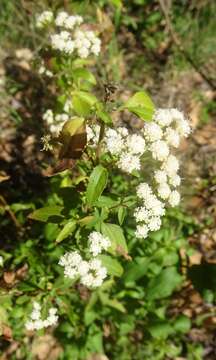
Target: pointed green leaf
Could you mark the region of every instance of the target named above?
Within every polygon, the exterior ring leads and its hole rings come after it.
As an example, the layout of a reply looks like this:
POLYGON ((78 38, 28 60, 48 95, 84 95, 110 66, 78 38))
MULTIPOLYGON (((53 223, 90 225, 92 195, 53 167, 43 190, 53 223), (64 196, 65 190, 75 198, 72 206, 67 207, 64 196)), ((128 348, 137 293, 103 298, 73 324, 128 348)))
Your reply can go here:
POLYGON ((63 207, 61 206, 48 206, 36 210, 30 214, 29 215, 28 217, 31 219, 40 221, 45 222, 51 221, 53 217, 54 218, 58 217, 63 217, 61 213, 63 209, 63 207))
POLYGON ((168 267, 160 272, 160 274, 155 277, 151 280, 150 281, 147 288, 147 298, 150 300, 164 298, 170 296, 177 286, 182 282, 182 278, 175 267, 168 267))
POLYGON ((69 220, 64 226, 63 228, 58 235, 56 239, 56 243, 58 243, 62 241, 66 238, 71 234, 73 233, 76 227, 76 221, 74 220, 69 220))
POLYGON ((144 91, 139 91, 141 92, 138 92, 134 95, 125 103, 123 107, 126 108, 133 113, 142 119, 148 121, 152 120, 152 117, 154 113, 155 109, 154 105, 151 99, 144 91))
POLYGON ((115 224, 105 223, 103 223, 101 227, 101 230, 103 234, 109 238, 111 242, 111 246, 108 251, 113 254, 117 254, 126 253, 128 252, 127 246, 123 231, 122 231, 121 227, 115 224))
POLYGON ((87 188, 86 195, 87 201, 89 205, 93 205, 102 193, 106 186, 108 177, 108 173, 106 169, 103 166, 99 165, 93 169, 93 170, 90 176, 89 181, 87 188))
POLYGON ((123 269, 121 265, 117 260, 112 258, 111 256, 105 255, 101 255, 97 257, 102 261, 102 265, 105 267, 106 267, 108 274, 111 275, 119 277, 123 274, 123 269))
POLYGON ((75 79, 81 79, 86 81, 93 85, 97 84, 96 83, 96 80, 93 74, 88 70, 84 68, 78 68, 73 70, 73 74, 72 74, 75 79))

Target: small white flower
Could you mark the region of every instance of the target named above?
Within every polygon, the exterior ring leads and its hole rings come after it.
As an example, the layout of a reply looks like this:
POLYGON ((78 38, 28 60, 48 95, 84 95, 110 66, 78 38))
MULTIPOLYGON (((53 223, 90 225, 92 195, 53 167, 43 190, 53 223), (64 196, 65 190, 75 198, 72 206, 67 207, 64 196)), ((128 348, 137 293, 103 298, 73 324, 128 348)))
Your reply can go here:
POLYGON ((169 183, 174 187, 176 187, 180 185, 181 181, 181 179, 179 175, 175 174, 169 178, 169 183))
POLYGON ((83 276, 88 273, 89 269, 89 266, 88 262, 83 260, 79 265, 78 269, 80 277, 81 276, 83 276))
POLYGON ((123 153, 120 157, 119 161, 118 162, 118 167, 122 170, 128 173, 132 173, 135 170, 140 170, 141 166, 139 157, 131 154, 129 153, 123 153))
POLYGON ((152 217, 148 223, 148 227, 150 230, 151 231, 156 231, 160 229, 161 225, 161 221, 160 217, 152 217))
POLYGON ((143 222, 141 221, 147 222, 150 216, 150 212, 144 207, 138 207, 135 211, 134 215, 135 217, 137 222, 143 222))
POLYGON ((162 167, 165 172, 166 172, 169 177, 175 176, 179 168, 179 162, 177 158, 173 155, 171 155, 173 154, 169 155, 165 162, 163 163, 162 167))
POLYGON ((149 230, 148 226, 144 225, 138 225, 136 229, 135 236, 138 238, 146 238, 148 235, 149 230))
POLYGON ((157 109, 157 111, 155 113, 153 118, 161 127, 168 126, 172 123, 173 119, 172 113, 171 113, 170 109, 157 109))
POLYGON ((165 137, 167 144, 176 148, 179 146, 180 142, 180 137, 177 131, 173 129, 170 127, 169 126, 166 130, 165 135, 165 137))
POLYGON ((166 159, 168 157, 169 153, 169 148, 166 143, 166 142, 162 140, 158 140, 158 141, 152 143, 150 149, 152 153, 153 158, 156 160, 162 161, 166 159))
POLYGON ((83 285, 87 287, 92 287, 92 285, 94 281, 94 276, 90 273, 87 274, 83 276, 82 276, 80 280, 83 285))
POLYGON ((30 320, 26 322, 25 326, 27 330, 39 330, 47 327, 56 324, 58 320, 57 309, 55 308, 50 308, 49 310, 47 319, 42 320, 41 315, 41 306, 39 303, 35 302, 33 304, 33 310, 30 316, 30 320))
POLYGON ((69 17, 68 16, 67 12, 63 11, 61 12, 59 12, 55 20, 55 22, 56 26, 60 26, 58 27, 64 26, 64 24, 65 20, 69 17))
POLYGON ((131 154, 138 154, 142 155, 145 151, 145 140, 140 136, 136 134, 135 134, 128 136, 127 143, 128 149, 131 154))
POLYGON ((167 179, 167 175, 165 171, 161 170, 156 170, 158 171, 155 171, 154 177, 156 182, 159 184, 166 183, 167 179))
POLYGON ((37 15, 36 23, 36 27, 41 28, 42 28, 47 25, 51 23, 53 20, 53 12, 51 11, 46 11, 42 12, 38 17, 37 15))
POLYGON ((117 129, 119 134, 124 137, 128 136, 128 129, 125 127, 118 127, 117 129))
POLYGON ((104 140, 107 151, 108 151, 113 155, 119 155, 122 151, 124 148, 124 142, 122 137, 116 130, 112 129, 108 129, 106 132, 104 140))
POLYGON ((175 108, 171 108, 173 109, 170 109, 170 113, 174 122, 180 122, 184 120, 184 114, 182 112, 175 108))
POLYGON ((89 250, 93 255, 93 256, 97 256, 99 254, 104 250, 107 250, 111 245, 111 243, 108 237, 103 236, 101 233, 94 231, 88 237, 90 245, 89 250))
POLYGON ((144 200, 150 196, 148 195, 152 195, 152 190, 150 186, 146 183, 141 183, 137 188, 137 195, 139 198, 144 200))
POLYGON ((178 122, 176 126, 176 129, 179 134, 184 137, 189 137, 187 136, 191 133, 191 129, 188 121, 187 120, 183 120, 179 122, 178 122))
POLYGON ((52 124, 54 119, 54 115, 52 110, 51 109, 47 109, 45 113, 44 113, 42 117, 44 121, 45 120, 48 124, 52 124))
POLYGON ((74 42, 72 40, 68 40, 65 44, 64 49, 65 53, 70 54, 72 54, 74 50, 75 46, 74 42))
POLYGON ((146 123, 144 129, 144 134, 146 139, 151 142, 154 142, 161 139, 163 134, 163 133, 160 126, 154 122, 149 122, 151 123, 146 123))
POLYGON ((173 207, 177 206, 179 204, 180 200, 180 195, 178 191, 174 190, 175 191, 172 191, 170 195, 168 200, 170 205, 173 207))
POLYGON ((164 204, 159 200, 158 200, 156 196, 152 194, 147 198, 146 199, 144 203, 146 207, 150 212, 152 216, 163 216, 165 213, 164 204))
POLYGON ((164 199, 164 200, 168 198, 171 192, 169 185, 167 183, 163 183, 159 185, 158 189, 158 193, 161 198, 164 199))

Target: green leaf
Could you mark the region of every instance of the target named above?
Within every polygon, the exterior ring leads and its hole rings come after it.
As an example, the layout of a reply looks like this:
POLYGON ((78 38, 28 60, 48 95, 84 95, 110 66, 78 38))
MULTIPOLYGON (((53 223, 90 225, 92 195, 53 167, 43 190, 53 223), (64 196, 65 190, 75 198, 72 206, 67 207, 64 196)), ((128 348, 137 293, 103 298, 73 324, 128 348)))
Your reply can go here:
POLYGON ((82 116, 87 116, 89 115, 91 110, 91 106, 87 103, 81 99, 80 98, 79 96, 75 95, 73 97, 72 104, 73 102, 73 107, 77 115, 82 116))
POLYGON ((175 320, 174 325, 174 329, 179 332, 182 333, 186 333, 190 330, 191 326, 191 322, 189 318, 188 317, 184 315, 181 315, 175 320))
POLYGON ((103 234, 109 238, 111 242, 111 246, 108 250, 110 253, 115 254, 127 253, 128 251, 127 244, 125 239, 124 234, 120 226, 119 226, 115 224, 106 223, 102 223, 101 230, 103 234))
POLYGON ((88 70, 84 68, 78 68, 73 70, 73 74, 72 74, 74 78, 74 79, 79 80, 77 79, 82 79, 88 82, 93 85, 96 85, 96 80, 93 74, 88 70))
POLYGON ((106 169, 100 165, 97 165, 93 170, 90 176, 89 181, 87 188, 86 195, 87 201, 89 205, 93 205, 102 193, 106 186, 108 177, 108 173, 106 169))
POLYGON ((169 335, 173 333, 173 329, 171 325, 167 322, 165 321, 161 321, 149 326, 148 329, 148 330, 153 338, 160 339, 166 339, 169 335))
POLYGON ((56 243, 58 243, 62 241, 66 238, 72 233, 75 231, 76 225, 76 221, 74 220, 69 220, 64 226, 63 228, 58 235, 56 239, 56 243))
POLYGON ((118 220, 120 225, 122 225, 124 221, 126 214, 126 208, 122 206, 120 206, 118 210, 118 220))
POLYGON ((112 207, 118 205, 119 201, 118 203, 117 198, 118 197, 112 196, 113 197, 109 196, 110 197, 106 196, 102 195, 103 196, 100 196, 95 204, 98 207, 108 207, 106 208, 112 207))
POLYGON ((27 216, 29 217, 27 218, 44 222, 48 222, 48 221, 52 222, 52 220, 56 220, 63 217, 63 216, 61 213, 64 208, 61 206, 48 206, 36 210, 27 216))
POLYGON ((156 299, 158 299, 170 296, 176 287, 181 283, 182 279, 182 278, 177 271, 175 267, 170 267, 161 271, 159 275, 155 277, 151 280, 150 281, 147 288, 147 299, 151 300, 156 299))
POLYGON ((108 294, 101 292, 99 292, 99 296, 101 301, 103 305, 112 307, 113 308, 123 313, 126 313, 126 310, 124 306, 116 299, 110 299, 108 295, 108 294))
POLYGON ((150 258, 144 257, 142 258, 137 258, 131 263, 127 266, 123 277, 123 281, 127 282, 125 283, 133 282, 140 279, 141 278, 146 274, 150 262, 150 258))
POLYGON ((73 103, 74 109, 79 116, 88 116, 90 113, 91 109, 97 102, 98 101, 96 97, 90 93, 83 91, 78 91, 74 93, 72 101, 73 103))
POLYGON ((105 124, 109 125, 112 125, 113 123, 111 116, 105 111, 103 104, 98 102, 96 105, 96 113, 99 119, 100 118, 105 124))
POLYGON ((123 274, 123 269, 121 265, 117 260, 112 258, 112 257, 105 255, 100 255, 99 258, 102 262, 103 266, 105 266, 109 275, 111 275, 119 277, 123 274))
POLYGON ((135 94, 125 103, 123 107, 126 108, 133 113, 139 117, 143 120, 149 121, 152 120, 152 117, 154 113, 155 109, 154 105, 151 99, 145 92, 141 91, 135 94))

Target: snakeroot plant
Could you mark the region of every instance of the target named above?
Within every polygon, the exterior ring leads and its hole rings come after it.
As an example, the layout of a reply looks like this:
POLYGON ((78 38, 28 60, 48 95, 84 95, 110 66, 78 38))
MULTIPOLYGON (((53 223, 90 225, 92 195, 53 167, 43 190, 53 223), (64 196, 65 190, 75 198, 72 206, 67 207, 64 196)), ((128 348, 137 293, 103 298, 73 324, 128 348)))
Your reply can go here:
MULTIPOLYGON (((67 175, 74 190, 79 193, 79 203, 76 208, 72 205, 70 218, 62 221, 62 227, 57 238, 57 243, 64 241, 70 236, 75 239, 79 236, 79 243, 72 241, 68 242, 69 249, 60 258, 57 264, 63 268, 64 276, 91 289, 101 287, 108 277, 114 275, 112 267, 115 266, 123 271, 115 256, 130 256, 124 233, 123 222, 134 218, 133 241, 145 241, 149 234, 160 229, 167 207, 176 207, 180 201, 180 194, 177 189, 181 181, 179 174, 179 162, 173 151, 179 147, 181 138, 190 135, 190 125, 183 113, 176 109, 157 109, 148 95, 143 91, 135 93, 125 104, 109 103, 109 97, 101 97, 99 89, 94 92, 93 87, 97 87, 96 78, 88 68, 92 57, 100 55, 101 41, 89 24, 85 24, 82 16, 69 14, 64 11, 54 14, 48 10, 37 16, 36 24, 39 29, 45 32, 48 40, 44 52, 49 54, 50 67, 46 69, 44 58, 38 72, 52 78, 58 89, 54 108, 44 110, 43 119, 49 133, 47 148, 52 150, 56 160, 61 162, 73 160, 73 167, 66 165, 67 175), (112 112, 119 113, 119 118, 123 118, 126 110, 131 112, 143 121, 143 125, 137 130, 115 123, 112 118, 112 112), (119 173, 123 180, 131 182, 134 186, 127 194, 112 186, 112 171, 119 173), (116 224, 113 217, 116 212, 118 220, 116 224)), ((42 322, 39 317, 34 325, 33 321, 27 322, 27 328, 38 328, 50 323, 47 319, 42 322)), ((37 209, 30 217, 37 220, 45 209, 37 209)), ((54 209, 53 216, 59 215, 59 208, 56 215, 54 209)))
POLYGON ((89 354, 107 352, 114 359, 142 359, 146 356, 152 359, 163 359, 166 355, 172 358, 181 354, 181 343, 167 343, 167 337, 186 331, 190 328, 190 320, 185 316, 168 321, 166 314, 166 300, 181 283, 183 278, 179 273, 179 249, 185 244, 182 233, 183 215, 180 226, 175 217, 180 200, 179 187, 181 183, 180 166, 177 150, 182 139, 190 134, 190 125, 184 114, 175 108, 167 109, 157 108, 145 91, 141 90, 132 95, 126 102, 122 102, 120 94, 115 98, 115 87, 110 84, 101 85, 102 81, 94 70, 99 57, 104 55, 97 27, 86 23, 81 15, 71 15, 64 11, 55 14, 51 11, 46 11, 36 17, 36 27, 42 32, 45 44, 35 62, 38 72, 52 91, 51 106, 45 108, 42 117, 46 133, 43 138, 43 149, 49 152, 50 165, 45 171, 50 180, 50 193, 46 199, 40 199, 37 208, 28 215, 33 227, 32 236, 38 235, 34 240, 28 240, 17 249, 16 265, 28 261, 28 279, 20 284, 21 300, 17 301, 20 306, 29 302, 24 317, 26 331, 32 333, 54 326, 65 342, 64 359, 86 359, 89 354), (144 338, 137 350, 132 339, 142 326, 153 339, 151 344, 144 338), (136 128, 125 121, 125 115, 129 111, 138 122, 136 128), (138 357, 131 357, 128 348, 129 340, 132 351, 138 357), (103 335, 111 341, 102 341, 103 335), (113 351, 112 340, 116 345, 113 351), (37 227, 37 222, 44 224, 37 227), (26 290, 30 296, 24 295, 26 290))

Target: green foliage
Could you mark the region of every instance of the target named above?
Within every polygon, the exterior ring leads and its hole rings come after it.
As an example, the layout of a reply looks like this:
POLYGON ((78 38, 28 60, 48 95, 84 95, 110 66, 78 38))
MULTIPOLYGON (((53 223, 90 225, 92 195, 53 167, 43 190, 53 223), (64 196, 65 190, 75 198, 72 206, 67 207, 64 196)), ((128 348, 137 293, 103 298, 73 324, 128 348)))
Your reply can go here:
MULTIPOLYGON (((85 67, 89 63, 84 61, 61 61, 54 55, 51 62, 55 73, 57 106, 61 109, 68 95, 71 102, 74 116, 65 123, 59 136, 54 142, 54 157, 58 166, 54 176, 49 179, 45 194, 27 195, 28 200, 19 203, 17 199, 9 205, 1 207, 1 216, 3 224, 10 234, 6 237, 6 245, 0 252, 4 260, 4 266, 0 266, 3 284, 0 294, 0 334, 4 337, 4 325, 9 326, 12 330, 14 339, 20 346, 19 359, 31 359, 29 338, 24 326, 32 309, 32 301, 38 301, 44 306, 45 312, 52 306, 57 306, 59 310, 59 324, 53 332, 64 351, 58 359, 85 360, 94 353, 106 353, 109 358, 115 360, 172 359, 183 356, 189 359, 202 359, 203 354, 202 347, 187 343, 184 336, 189 332, 192 325, 190 319, 184 315, 171 316, 169 310, 173 293, 178 291, 188 275, 196 289, 201 292, 208 303, 213 301, 215 290, 215 266, 211 264, 192 265, 187 274, 181 272, 180 249, 184 248, 187 256, 190 249, 186 239, 196 228, 193 220, 178 209, 168 212, 159 231, 142 240, 136 239, 134 235, 134 221, 130 211, 134 206, 133 191, 140 181, 146 181, 149 175, 148 162, 146 172, 139 177, 117 174, 108 155, 103 156, 100 151, 100 139, 93 150, 86 147, 86 125, 91 124, 100 125, 100 137, 103 137, 104 126, 113 126, 112 116, 126 109, 144 121, 151 121, 155 106, 145 91, 138 91, 124 103, 117 99, 105 101, 96 74, 85 67), (58 263, 59 259, 65 252, 79 249, 88 259, 87 238, 91 231, 99 231, 110 239, 111 245, 105 253, 98 256, 109 275, 100 288, 90 290, 65 277, 58 263), (13 214, 18 220, 18 226, 13 235, 8 229, 12 226, 13 214), (12 280, 5 281, 5 270, 15 276, 12 280), (12 213, 12 221, 7 216, 8 208, 12 213), (72 160, 73 166, 68 164, 66 160, 72 160), (19 268, 23 270, 23 275, 18 273, 19 268)), ((122 26, 133 32, 146 48, 156 54, 159 46, 166 38, 162 14, 156 3, 148 0, 125 1, 113 0, 107 1, 92 2, 88 17, 95 16, 95 7, 106 8, 111 13, 117 30, 122 26), (153 35, 155 28, 160 30, 153 35)), ((180 11, 181 6, 176 4, 173 15, 176 20, 176 28, 180 34, 185 26, 185 20, 180 11)), ((68 4, 75 9, 85 7, 85 1, 68 4)), ((10 5, 4 1, 5 17, 8 18, 10 5)), ((119 69, 114 60, 112 65, 118 76, 119 69)), ((43 334, 43 330, 33 334, 34 338, 43 334)), ((98 61, 101 66, 99 75, 105 71, 102 64, 98 61)), ((1 31, 6 28, 0 23, 1 31)), ((115 47, 115 37, 111 45, 115 47)), ((117 46, 114 51, 119 55, 117 46)), ((53 5, 59 7, 60 2, 53 5)))
POLYGON ((148 95, 144 92, 138 92, 130 98, 124 105, 124 107, 135 114, 143 120, 150 121, 152 118, 153 114, 155 110, 154 105, 152 101, 148 95))

